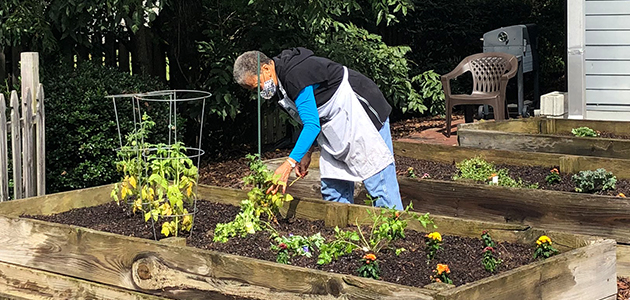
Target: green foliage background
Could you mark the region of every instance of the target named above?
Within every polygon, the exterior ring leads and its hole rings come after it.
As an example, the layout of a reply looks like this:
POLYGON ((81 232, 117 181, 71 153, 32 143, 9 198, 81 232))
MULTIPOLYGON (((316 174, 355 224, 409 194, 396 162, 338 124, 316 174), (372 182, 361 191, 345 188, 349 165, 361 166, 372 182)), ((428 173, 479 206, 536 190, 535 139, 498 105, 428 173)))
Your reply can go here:
MULTIPOLYGON (((0 52, 15 46, 20 50, 41 52, 43 69, 42 79, 50 101, 47 109, 48 138, 49 192, 90 186, 111 182, 114 175, 109 159, 118 134, 112 130, 113 113, 110 102, 102 96, 127 91, 145 91, 165 88, 207 90, 214 94, 208 104, 203 140, 208 159, 215 159, 250 151, 256 140, 256 108, 254 95, 235 84, 231 76, 233 62, 241 52, 257 49, 272 57, 285 48, 303 46, 365 74, 376 82, 395 109, 391 121, 412 116, 443 114, 444 110, 439 75, 451 71, 463 57, 482 51, 482 33, 504 26, 531 23, 538 23, 541 64, 541 92, 565 90, 566 1, 556 0, 351 0, 347 1, 335 0, 244 0, 222 1, 200 0, 161 1, 127 0, 8 0, 0 2, 0 52), (129 74, 128 67, 107 61, 107 54, 122 45, 131 51, 133 77, 129 74), (91 59, 100 63, 73 65, 91 59), (113 68, 100 67, 102 58, 113 68), (162 74, 167 68, 169 80, 162 74), (161 52, 163 57, 150 55, 161 52)), ((192 106, 183 112, 190 128, 198 125, 200 106, 192 106)), ((465 78, 453 83, 455 91, 466 92, 470 85, 465 78)), ((264 114, 278 108, 271 101, 264 105, 264 114)), ((531 90, 531 80, 526 73, 526 91, 531 90)), ((186 140, 196 140, 192 130, 186 140)))

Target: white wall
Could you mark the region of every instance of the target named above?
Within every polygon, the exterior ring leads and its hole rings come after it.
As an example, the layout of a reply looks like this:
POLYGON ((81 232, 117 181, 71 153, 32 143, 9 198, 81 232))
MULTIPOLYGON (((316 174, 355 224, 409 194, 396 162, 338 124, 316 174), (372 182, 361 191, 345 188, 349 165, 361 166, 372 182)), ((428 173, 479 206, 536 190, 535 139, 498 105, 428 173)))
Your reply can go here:
MULTIPOLYGON (((584 7, 584 64, 583 68, 585 77, 584 86, 584 101, 586 105, 586 118, 591 119, 622 120, 630 120, 630 0, 600 1, 596 0, 581 0, 584 7)), ((569 27, 572 35, 578 34, 574 28, 569 27)))

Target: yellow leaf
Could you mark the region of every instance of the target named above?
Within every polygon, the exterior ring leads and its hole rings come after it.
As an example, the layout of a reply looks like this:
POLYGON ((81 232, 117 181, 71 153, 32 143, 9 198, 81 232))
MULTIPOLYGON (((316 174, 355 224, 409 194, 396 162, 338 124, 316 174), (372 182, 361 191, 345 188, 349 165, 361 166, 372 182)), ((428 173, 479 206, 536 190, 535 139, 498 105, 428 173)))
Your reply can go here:
POLYGON ((293 195, 287 194, 285 196, 285 201, 292 201, 294 198, 291 196, 293 195))
POLYGON ((143 188, 141 192, 141 198, 145 200, 149 200, 147 190, 146 188, 143 188))
POLYGON ((190 182, 187 188, 187 196, 190 197, 192 196, 192 189, 193 185, 191 181, 191 184, 190 182))
POLYGON ((131 178, 130 176, 129 182, 131 186, 135 189, 137 185, 137 181, 135 177, 133 175, 131 178))
POLYGON ((121 197, 122 199, 126 199, 127 194, 131 195, 131 193, 127 187, 125 186, 127 185, 123 185, 122 189, 121 190, 121 197))
POLYGON ((164 236, 168 237, 170 233, 170 227, 168 223, 169 222, 164 222, 166 223, 163 223, 161 232, 164 236))

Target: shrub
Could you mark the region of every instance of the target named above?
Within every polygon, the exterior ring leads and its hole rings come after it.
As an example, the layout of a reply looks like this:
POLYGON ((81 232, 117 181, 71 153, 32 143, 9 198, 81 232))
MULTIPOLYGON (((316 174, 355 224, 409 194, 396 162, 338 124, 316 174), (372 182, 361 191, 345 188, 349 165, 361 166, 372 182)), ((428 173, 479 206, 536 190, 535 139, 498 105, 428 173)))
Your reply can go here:
POLYGON ((585 171, 580 171, 579 173, 572 176, 572 179, 576 186, 575 189, 578 193, 579 192, 591 193, 599 191, 611 190, 615 189, 616 181, 616 176, 602 168, 593 171, 589 170, 585 171))
MULTIPOLYGON (((104 97, 109 95, 159 90, 165 88, 159 82, 152 78, 137 76, 90 62, 78 63, 76 70, 68 70, 57 64, 45 64, 42 77, 46 98, 47 193, 51 193, 112 183, 121 179, 113 163, 116 159, 116 153, 112 150, 119 146, 118 135, 112 100, 104 97)), ((164 118, 168 116, 168 110, 162 111, 158 108, 150 113, 158 125, 166 124, 164 118)), ((121 121, 123 132, 128 132, 132 125, 128 118, 132 117, 130 112, 121 121)), ((121 103, 118 109, 130 111, 130 103, 121 103)), ((157 134, 154 138, 158 139, 161 135, 157 134)))

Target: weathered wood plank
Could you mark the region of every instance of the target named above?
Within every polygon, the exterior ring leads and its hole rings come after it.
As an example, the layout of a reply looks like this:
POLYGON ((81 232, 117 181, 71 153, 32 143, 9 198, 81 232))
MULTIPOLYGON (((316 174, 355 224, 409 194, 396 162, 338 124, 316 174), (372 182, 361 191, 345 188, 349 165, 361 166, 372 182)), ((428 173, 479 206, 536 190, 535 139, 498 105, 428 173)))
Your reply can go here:
POLYGON ((4 95, 0 92, 0 202, 8 200, 9 198, 8 179, 9 181, 8 170, 8 166, 9 162, 8 157, 7 137, 8 135, 7 127, 6 108, 6 103, 4 95))
POLYGON ((34 98, 27 98, 28 91, 30 90, 32 96, 34 96, 40 84, 39 75, 39 53, 35 52, 22 52, 20 60, 21 82, 21 94, 23 103, 27 103, 31 107, 31 111, 35 111, 36 103, 34 98))
POLYGON ((32 112, 32 94, 30 88, 26 88, 26 93, 22 105, 22 115, 24 120, 22 124, 22 170, 24 193, 24 198, 35 196, 34 182, 33 178, 34 172, 33 147, 32 112))
POLYGON ((630 245, 626 244, 618 244, 616 248, 617 254, 617 270, 618 276, 623 277, 630 277, 630 245))
POLYGON ((487 121, 463 124, 458 125, 458 135, 460 129, 481 130, 488 130, 508 132, 515 133, 522 133, 535 134, 540 133, 540 118, 526 118, 522 119, 513 119, 497 121, 487 121))
POLYGON ((458 132, 458 141, 460 146, 487 149, 496 149, 518 151, 524 151, 554 153, 587 156, 593 156, 626 159, 630 157, 630 141, 628 140, 597 138, 586 138, 548 135, 532 135, 520 133, 510 133, 498 131, 470 130, 461 128, 458 132))
POLYGON ((555 124, 555 132, 560 133, 570 133, 572 129, 585 126, 598 131, 613 133, 623 135, 630 135, 630 122, 618 121, 587 120, 560 119, 556 119, 555 124))
POLYGON ((224 295, 265 299, 298 299, 316 296, 320 299, 335 299, 341 297, 351 299, 432 299, 430 291, 351 276, 312 270, 188 247, 182 247, 70 226, 10 217, 0 217, 0 261, 56 273, 155 295, 180 299, 224 299, 224 295))
POLYGON ((30 299, 108 299, 151 300, 166 299, 166 298, 129 291, 83 280, 51 273, 0 262, 0 296, 4 297, 30 299))
MULTIPOLYGON (((500 164, 506 163, 519 166, 558 166, 562 155, 545 153, 535 153, 520 151, 514 151, 461 147, 421 143, 394 142, 394 150, 395 154, 416 159, 426 160, 447 163, 459 162, 463 160, 472 158, 476 156, 480 156, 490 161, 500 164)), ((627 164, 630 168, 630 159, 627 164)))
POLYGON ((37 146, 36 154, 37 186, 37 196, 41 196, 45 194, 46 190, 46 167, 45 160, 46 162, 45 147, 46 143, 45 136, 45 119, 44 100, 45 98, 43 85, 39 84, 37 95, 36 120, 36 148, 37 146))
POLYGON ((489 161, 499 164, 505 164, 521 166, 542 166, 551 168, 556 166, 560 166, 560 172, 567 173, 575 173, 585 170, 594 170, 598 168, 603 168, 614 173, 618 178, 626 179, 630 179, 630 159, 607 158, 590 156, 581 156, 551 153, 519 151, 488 149, 484 149, 465 147, 458 147, 420 143, 394 142, 394 150, 397 155, 409 157, 416 159, 427 160, 448 163, 459 162, 465 159, 469 159, 476 156, 480 156, 489 161))
POLYGON ((22 137, 21 133, 20 110, 21 105, 16 91, 12 91, 10 103, 11 107, 11 128, 12 150, 13 169, 14 191, 14 199, 18 199, 23 198, 22 169, 22 147, 21 143, 22 137))
POLYGON ((0 205, 0 214, 6 216, 19 216, 24 214, 37 215, 48 215, 68 211, 72 209, 99 205, 111 201, 110 194, 114 185, 106 185, 97 187, 52 194, 43 196, 16 200, 5 202, 0 205))
POLYGON ((488 221, 530 225, 548 229, 613 238, 621 242, 630 242, 630 202, 614 197, 530 189, 518 189, 494 186, 430 180, 417 180, 399 177, 399 181, 403 203, 411 202, 416 210, 442 215, 488 221))
POLYGON ((441 292, 437 295, 437 299, 461 300, 490 299, 547 299, 551 300, 562 299, 604 299, 616 294, 615 244, 614 240, 606 240, 600 244, 588 246, 570 251, 563 256, 555 256, 544 261, 528 265, 522 268, 527 272, 520 272, 515 276, 520 269, 510 271, 477 281, 473 283, 441 292))

